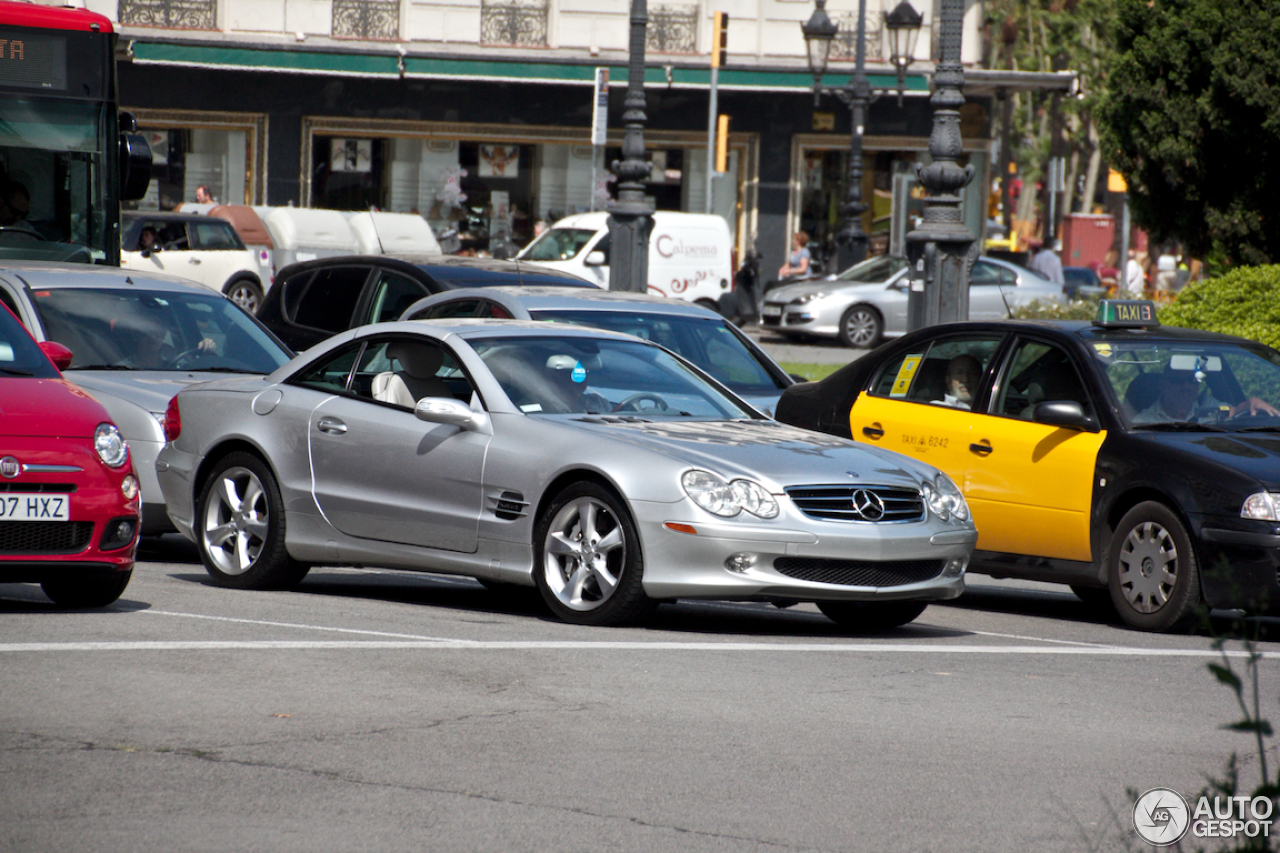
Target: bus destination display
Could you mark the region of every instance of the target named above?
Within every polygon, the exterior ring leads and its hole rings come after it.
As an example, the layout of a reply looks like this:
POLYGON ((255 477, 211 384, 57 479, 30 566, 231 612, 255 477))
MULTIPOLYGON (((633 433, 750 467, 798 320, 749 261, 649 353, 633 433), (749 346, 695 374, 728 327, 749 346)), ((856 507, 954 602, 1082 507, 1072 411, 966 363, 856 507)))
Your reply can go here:
POLYGON ((67 87, 67 45, 65 36, 37 33, 27 30, 0 28, 0 85, 7 87, 35 89, 49 91, 65 91, 67 87))

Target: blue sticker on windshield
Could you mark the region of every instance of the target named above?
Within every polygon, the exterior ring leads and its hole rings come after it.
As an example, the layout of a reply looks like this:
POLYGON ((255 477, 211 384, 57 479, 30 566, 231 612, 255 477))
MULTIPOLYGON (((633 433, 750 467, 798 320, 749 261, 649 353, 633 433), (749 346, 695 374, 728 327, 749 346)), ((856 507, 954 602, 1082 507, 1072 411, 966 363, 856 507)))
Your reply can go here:
POLYGON ((586 371, 579 361, 575 365, 572 371, 571 377, 573 382, 578 383, 582 383, 586 381, 586 371))

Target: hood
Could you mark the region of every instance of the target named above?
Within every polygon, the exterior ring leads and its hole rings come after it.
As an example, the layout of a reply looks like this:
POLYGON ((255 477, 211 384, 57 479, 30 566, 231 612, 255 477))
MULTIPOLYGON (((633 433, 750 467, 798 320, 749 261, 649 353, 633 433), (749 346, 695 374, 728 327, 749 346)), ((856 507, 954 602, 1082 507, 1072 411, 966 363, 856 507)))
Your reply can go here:
POLYGON ((574 416, 566 421, 578 428, 608 435, 609 439, 626 441, 640 449, 659 453, 728 478, 741 477, 754 478, 774 492, 791 485, 866 482, 917 487, 923 478, 933 476, 933 470, 909 458, 865 445, 771 421, 646 421, 641 419, 612 416, 588 417, 574 416))
POLYGON ((103 406, 86 391, 63 379, 25 378, 7 378, 0 381, 0 435, 8 437, 92 437, 97 426, 110 420, 103 406))
POLYGON ((1169 433, 1150 432, 1141 434, 1143 438, 1192 455, 1203 461, 1216 464, 1255 479, 1274 491, 1280 489, 1280 433, 1169 433))
POLYGON ((191 384, 227 378, 225 373, 211 373, 160 371, 116 371, 70 370, 65 373, 65 377, 94 394, 105 397, 109 396, 132 403, 151 412, 163 413, 172 397, 191 384))

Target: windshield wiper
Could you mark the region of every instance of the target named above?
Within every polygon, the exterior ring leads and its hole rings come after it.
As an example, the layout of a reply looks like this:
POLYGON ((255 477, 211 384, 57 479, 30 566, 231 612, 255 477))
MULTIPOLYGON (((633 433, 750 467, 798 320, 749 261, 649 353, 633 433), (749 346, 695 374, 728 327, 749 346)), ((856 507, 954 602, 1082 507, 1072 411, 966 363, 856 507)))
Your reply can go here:
POLYGON ((24 376, 29 377, 34 375, 31 371, 9 368, 0 367, 0 372, 10 375, 19 376, 24 376))
POLYGON ((129 371, 137 369, 129 366, 116 364, 100 364, 80 365, 73 365, 68 369, 75 370, 102 370, 129 371))
POLYGON ((1148 429, 1164 431, 1189 431, 1196 432, 1201 431, 1228 432, 1232 431, 1216 425, 1184 421, 1164 422, 1134 425, 1134 429, 1148 429))
POLYGON ((1239 433, 1260 432, 1280 432, 1280 424, 1275 425, 1242 427, 1234 430, 1239 433))

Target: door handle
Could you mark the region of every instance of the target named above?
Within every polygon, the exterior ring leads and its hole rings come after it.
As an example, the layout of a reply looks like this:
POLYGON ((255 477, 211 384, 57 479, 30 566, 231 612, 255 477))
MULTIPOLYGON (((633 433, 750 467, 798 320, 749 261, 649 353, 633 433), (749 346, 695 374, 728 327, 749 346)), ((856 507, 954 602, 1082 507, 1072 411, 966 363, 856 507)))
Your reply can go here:
POLYGON ((345 423, 336 418, 328 417, 322 417, 317 424, 317 428, 321 431, 330 434, 340 435, 345 433, 348 429, 345 423))
POLYGON ((867 438, 878 439, 883 438, 885 430, 877 424, 862 427, 862 432, 867 438))
POLYGON ((198 258, 193 257, 189 259, 189 263, 193 265, 199 265, 202 261, 198 258))
POLYGON ((992 453, 994 448, 988 443, 972 443, 968 446, 971 452, 984 457, 992 453))

